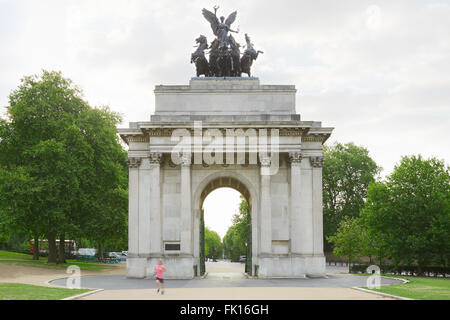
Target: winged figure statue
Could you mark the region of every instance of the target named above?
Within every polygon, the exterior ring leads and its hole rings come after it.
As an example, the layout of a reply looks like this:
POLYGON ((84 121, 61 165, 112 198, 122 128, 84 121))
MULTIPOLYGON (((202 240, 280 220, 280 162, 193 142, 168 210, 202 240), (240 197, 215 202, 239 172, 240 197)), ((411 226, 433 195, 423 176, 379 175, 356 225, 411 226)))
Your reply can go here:
POLYGON ((228 46, 228 32, 233 32, 238 34, 239 30, 236 31, 231 29, 231 25, 233 24, 236 19, 237 15, 237 11, 235 11, 229 15, 227 19, 223 16, 220 17, 220 22, 216 15, 218 7, 214 7, 215 12, 213 13, 206 9, 202 9, 202 13, 205 18, 210 24, 214 35, 216 35, 219 42, 219 48, 226 46, 228 46))

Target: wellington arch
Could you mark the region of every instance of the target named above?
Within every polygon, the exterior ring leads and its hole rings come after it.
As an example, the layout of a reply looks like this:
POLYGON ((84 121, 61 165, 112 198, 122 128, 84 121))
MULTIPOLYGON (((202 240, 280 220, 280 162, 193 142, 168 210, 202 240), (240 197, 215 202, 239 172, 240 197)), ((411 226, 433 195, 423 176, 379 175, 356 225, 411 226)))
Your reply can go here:
POLYGON ((197 77, 191 79, 188 85, 160 85, 155 87, 155 111, 150 120, 130 123, 129 128, 119 128, 119 134, 129 147, 129 243, 126 275, 131 278, 144 278, 151 275, 153 267, 160 258, 165 263, 167 278, 188 279, 200 275, 200 215, 204 198, 216 188, 229 187, 238 190, 249 202, 252 225, 252 275, 262 278, 321 276, 325 275, 325 258, 323 252, 322 187, 323 144, 330 136, 333 128, 322 127, 321 122, 302 120, 296 110, 296 87, 291 85, 262 85, 258 78, 225 78, 197 77), (236 134, 229 139, 229 132, 236 134), (179 149, 182 140, 183 150, 179 149), (216 142, 211 150, 212 141, 216 142))

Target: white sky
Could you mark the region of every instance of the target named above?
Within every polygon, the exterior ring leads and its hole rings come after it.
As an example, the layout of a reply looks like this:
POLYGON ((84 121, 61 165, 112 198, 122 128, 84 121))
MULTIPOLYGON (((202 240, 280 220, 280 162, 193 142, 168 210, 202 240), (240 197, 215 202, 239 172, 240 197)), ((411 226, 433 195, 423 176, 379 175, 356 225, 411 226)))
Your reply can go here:
MULTIPOLYGON (((235 38, 243 45, 245 32, 250 35, 256 48, 265 52, 254 64, 253 71, 263 84, 295 84, 298 90, 297 109, 303 120, 322 121, 323 125, 337 128, 328 142, 353 142, 368 148, 375 161, 384 168, 383 175, 389 174, 402 155, 421 154, 426 157, 434 156, 449 163, 450 155, 448 132, 450 123, 450 0, 403 0, 389 1, 343 0, 339 1, 259 0, 192 0, 188 1, 100 0, 0 0, 0 115, 8 103, 8 96, 23 76, 39 73, 41 69, 60 70, 82 88, 91 105, 107 105, 124 116, 124 127, 131 121, 148 120, 154 109, 153 86, 160 84, 187 84, 196 69, 189 63, 196 37, 202 33, 211 41, 213 37, 209 24, 201 15, 201 9, 220 4, 219 15, 227 15, 238 9, 238 17, 233 27, 242 30, 235 38)), ((221 196, 210 205, 216 213, 228 204, 228 197, 221 196)), ((213 229, 220 230, 212 223, 213 229)))
POLYGON ((203 204, 205 225, 219 234, 222 239, 224 237, 228 229, 232 224, 232 217, 239 212, 239 205, 241 201, 240 196, 242 195, 237 191, 230 188, 220 188, 211 192, 206 198, 203 204))

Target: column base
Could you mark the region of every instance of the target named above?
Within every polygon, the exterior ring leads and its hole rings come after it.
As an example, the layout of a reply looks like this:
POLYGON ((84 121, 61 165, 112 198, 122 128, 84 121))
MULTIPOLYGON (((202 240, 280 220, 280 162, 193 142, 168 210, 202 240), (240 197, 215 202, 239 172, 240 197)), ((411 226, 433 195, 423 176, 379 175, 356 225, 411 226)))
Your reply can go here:
POLYGON ((192 256, 166 256, 159 258, 148 258, 147 264, 148 276, 152 275, 154 268, 157 264, 158 260, 162 260, 162 262, 166 269, 166 271, 163 276, 168 279, 193 279, 195 276, 194 270, 195 260, 192 256))
POLYGON ((260 257, 259 260, 258 278, 295 278, 318 277, 326 277, 325 260, 325 256, 274 256, 272 257, 260 257))
POLYGON ((306 272, 307 276, 312 278, 315 277, 326 277, 326 261, 325 256, 321 255, 323 256, 314 256, 306 258, 305 263, 306 272))
POLYGON ((138 278, 142 279, 147 277, 147 258, 127 258, 126 262, 127 264, 127 270, 126 274, 127 278, 138 278))

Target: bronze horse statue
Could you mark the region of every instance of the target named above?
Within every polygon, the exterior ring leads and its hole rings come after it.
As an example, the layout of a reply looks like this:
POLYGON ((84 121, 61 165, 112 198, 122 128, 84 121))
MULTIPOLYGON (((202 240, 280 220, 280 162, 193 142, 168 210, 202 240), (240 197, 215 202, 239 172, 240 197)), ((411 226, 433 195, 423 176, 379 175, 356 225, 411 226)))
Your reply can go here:
POLYGON ((255 61, 260 53, 264 53, 261 51, 257 51, 253 48, 253 44, 251 43, 250 38, 247 34, 245 34, 245 38, 247 43, 247 48, 244 53, 243 57, 241 58, 240 63, 242 73, 246 73, 250 78, 251 76, 251 67, 254 59, 255 61))
POLYGON ((196 43, 198 43, 198 47, 196 51, 191 55, 191 63, 195 63, 197 76, 198 77, 203 74, 205 77, 209 77, 210 73, 209 64, 205 56, 204 52, 208 47, 207 39, 204 35, 200 35, 200 37, 196 39, 196 43))

